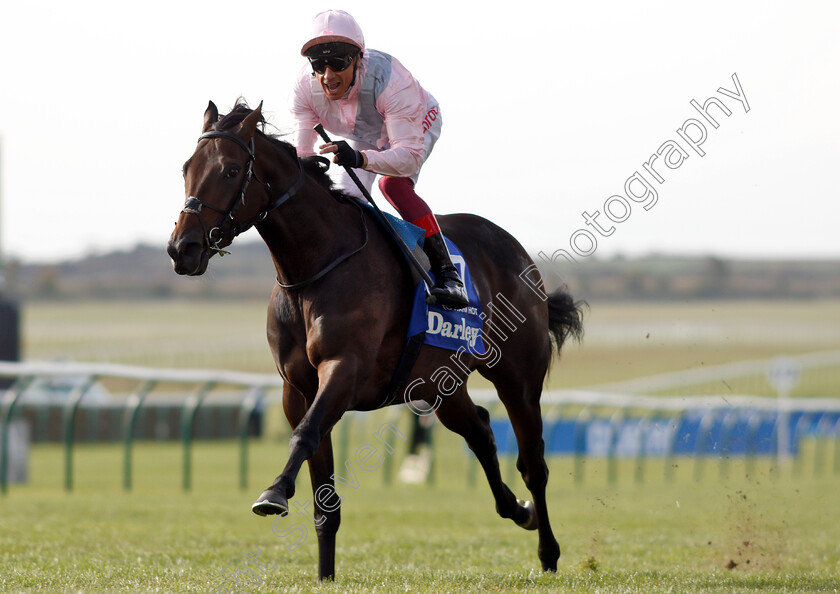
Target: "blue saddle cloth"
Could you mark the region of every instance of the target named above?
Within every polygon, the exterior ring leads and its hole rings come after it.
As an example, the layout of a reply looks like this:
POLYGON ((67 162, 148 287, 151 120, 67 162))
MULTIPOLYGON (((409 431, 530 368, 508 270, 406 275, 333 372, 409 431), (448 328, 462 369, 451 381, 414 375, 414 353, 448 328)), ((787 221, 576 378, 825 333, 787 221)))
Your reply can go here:
MULTIPOLYGON (((425 332, 424 343, 434 346, 456 351, 462 348, 468 352, 478 355, 485 354, 486 350, 482 337, 483 315, 480 301, 467 264, 457 246, 445 236, 445 240, 454 264, 457 268, 466 287, 469 300, 468 307, 456 310, 425 303, 426 291, 422 279, 417 284, 408 331, 409 338, 425 332)), ((388 213, 384 213, 394 228, 410 248, 417 246, 422 247, 425 230, 388 213)), ((429 271, 430 276, 435 280, 434 272, 429 271)))

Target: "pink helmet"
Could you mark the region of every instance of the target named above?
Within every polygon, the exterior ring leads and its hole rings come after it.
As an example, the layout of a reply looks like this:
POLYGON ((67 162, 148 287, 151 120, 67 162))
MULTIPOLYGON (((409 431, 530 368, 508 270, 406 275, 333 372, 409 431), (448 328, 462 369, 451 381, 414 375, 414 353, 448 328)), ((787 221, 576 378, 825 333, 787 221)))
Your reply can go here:
POLYGON ((343 10, 328 10, 317 14, 313 20, 310 38, 302 45, 301 55, 306 55, 307 51, 317 45, 332 43, 346 43, 356 47, 363 52, 365 48, 364 37, 360 27, 352 16, 343 10))

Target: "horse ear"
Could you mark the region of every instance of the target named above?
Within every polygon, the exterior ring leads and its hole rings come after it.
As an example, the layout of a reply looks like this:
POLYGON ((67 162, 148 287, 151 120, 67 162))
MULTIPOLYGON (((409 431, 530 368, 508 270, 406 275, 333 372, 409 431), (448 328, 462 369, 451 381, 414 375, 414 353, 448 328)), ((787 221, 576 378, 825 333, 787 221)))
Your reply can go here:
POLYGON ((218 110, 215 104, 211 100, 204 114, 204 121, 203 128, 202 132, 207 132, 211 127, 214 124, 218 121, 218 110))
POLYGON ((263 103, 262 100, 256 109, 255 109, 243 119, 236 131, 246 138, 250 138, 254 135, 257 125, 264 119, 261 112, 263 103))

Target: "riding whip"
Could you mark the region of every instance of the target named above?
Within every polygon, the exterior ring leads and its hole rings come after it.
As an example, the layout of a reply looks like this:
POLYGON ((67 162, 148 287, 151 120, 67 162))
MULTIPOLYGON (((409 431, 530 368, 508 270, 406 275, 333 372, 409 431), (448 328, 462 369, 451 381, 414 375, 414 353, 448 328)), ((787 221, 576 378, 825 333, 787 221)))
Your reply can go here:
MULTIPOLYGON (((432 279, 402 238, 397 232, 376 204, 368 191, 350 166, 345 165, 344 169, 359 189, 364 197, 371 205, 381 221, 385 224, 412 265, 417 269, 427 286, 427 294, 430 288, 434 286, 432 279)), ((320 123, 313 127, 314 129, 326 143, 333 143, 320 123)))

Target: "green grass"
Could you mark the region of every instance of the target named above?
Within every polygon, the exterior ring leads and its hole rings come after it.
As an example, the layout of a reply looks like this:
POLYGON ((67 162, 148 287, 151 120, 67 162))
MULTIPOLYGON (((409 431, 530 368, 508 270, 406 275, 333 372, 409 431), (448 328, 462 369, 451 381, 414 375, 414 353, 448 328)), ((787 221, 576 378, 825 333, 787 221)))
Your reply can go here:
MULTIPOLYGON (((560 457, 550 460, 549 504, 553 525, 563 553, 557 574, 542 574, 536 554, 536 536, 497 516, 484 477, 469 485, 473 469, 458 437, 437 429, 434 486, 384 485, 382 470, 358 474, 359 490, 344 488, 336 583, 316 582, 317 549, 313 532, 294 550, 272 531, 272 520, 253 516, 249 505, 280 470, 286 458, 288 433, 275 406, 269 412, 269 438, 250 445, 249 489, 238 490, 238 447, 234 442, 194 444, 192 493, 181 491, 182 452, 178 443, 141 443, 134 448, 134 491, 122 491, 122 447, 78 445, 74 454, 74 492, 63 492, 63 449, 56 444, 32 447, 29 485, 13 485, 0 502, 0 591, 85 592, 207 592, 223 585, 222 572, 234 573, 246 564, 246 551, 260 551, 260 559, 276 570, 241 588, 246 592, 837 592, 840 588, 840 480, 833 443, 817 457, 817 444, 808 441, 794 466, 781 469, 767 460, 759 460, 747 478, 744 462, 678 459, 670 481, 663 460, 646 461, 643 481, 637 482, 634 461, 620 461, 614 484, 604 459, 584 462, 582 480, 576 482, 574 460, 560 457)), ((733 361, 840 348, 840 301, 759 303, 727 302, 648 304, 592 304, 584 346, 569 345, 550 377, 549 388, 577 387, 733 361)), ((176 302, 26 304, 23 321, 24 354, 27 359, 65 359, 172 367, 222 368, 274 373, 264 336, 265 302, 244 303, 176 302)), ((798 396, 838 396, 838 373, 827 371, 821 377, 804 378, 798 396)), ((338 450, 340 462, 372 433, 380 416, 368 415, 365 423, 355 423, 347 450, 338 450)), ((502 459, 502 471, 519 497, 529 498, 509 459, 502 459)), ((298 482, 298 503, 312 498, 305 467, 298 482)), ((398 466, 404 447, 392 459, 398 466)))
MULTIPOLYGON (((272 531, 272 520, 255 516, 248 509, 256 496, 278 473, 287 454, 285 440, 255 441, 250 448, 249 489, 238 490, 238 449, 234 442, 195 444, 193 452, 193 491, 181 491, 181 446, 176 443, 148 443, 136 445, 133 492, 121 490, 122 454, 120 446, 77 446, 74 455, 74 492, 63 492, 63 450, 55 444, 33 447, 28 486, 13 486, 0 503, 0 591, 89 592, 207 592, 223 585, 222 571, 232 574, 247 564, 246 551, 259 552, 260 560, 275 571, 262 573, 241 591, 268 592, 579 592, 835 592, 840 586, 840 506, 836 505, 840 476, 779 468, 761 459, 748 479, 741 461, 731 461, 723 477, 716 461, 705 462, 703 479, 695 482, 693 460, 679 459, 672 483, 664 479, 662 460, 647 462, 644 483, 634 482, 634 462, 620 461, 617 481, 610 485, 604 460, 587 460, 582 482, 574 481, 572 459, 552 459, 549 493, 551 519, 563 553, 557 574, 542 574, 536 554, 536 535, 498 517, 484 478, 469 486, 470 463, 459 438, 440 429, 436 434, 437 455, 434 486, 384 485, 382 469, 366 473, 356 467, 359 490, 343 487, 336 583, 316 583, 317 544, 311 526, 301 546, 289 550, 299 531, 281 538, 272 531)), ((377 416, 355 423, 347 458, 377 426, 377 416)), ((312 498, 305 468, 298 482, 297 502, 312 498)), ((277 534, 306 519, 294 515, 275 524, 277 534)), ((528 497, 518 475, 510 484, 519 497, 528 497)), ((510 461, 504 458, 501 469, 507 476, 510 461)), ((399 465, 404 445, 393 456, 399 465)))

